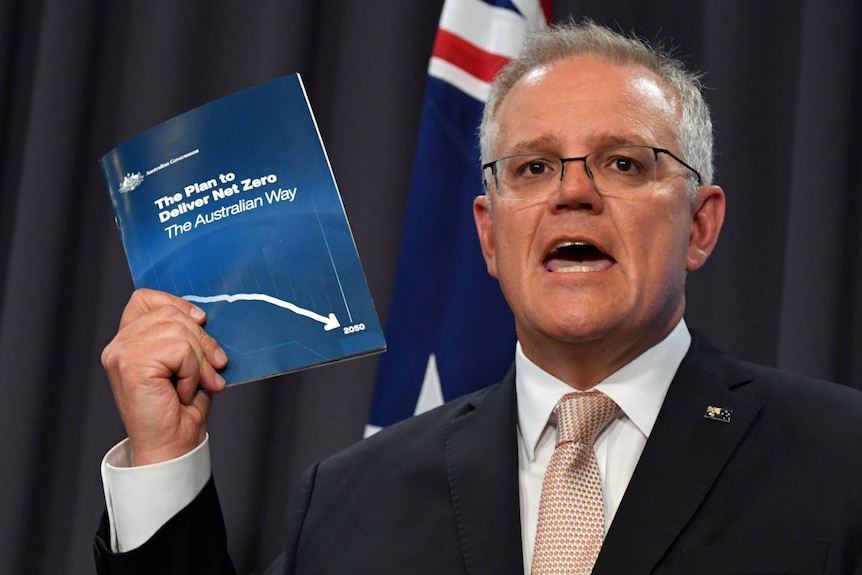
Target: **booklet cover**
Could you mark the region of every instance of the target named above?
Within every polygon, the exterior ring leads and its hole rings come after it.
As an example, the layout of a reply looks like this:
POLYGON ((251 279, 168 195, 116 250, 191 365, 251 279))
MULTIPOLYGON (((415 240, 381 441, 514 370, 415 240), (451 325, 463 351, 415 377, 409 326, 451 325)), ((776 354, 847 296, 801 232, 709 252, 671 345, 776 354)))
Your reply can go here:
POLYGON ((170 120, 122 144, 100 160, 135 286, 163 290, 194 302, 208 313, 206 328, 227 353, 230 362, 222 374, 231 385, 384 350, 386 345, 335 180, 300 78, 295 74, 219 99, 170 120))

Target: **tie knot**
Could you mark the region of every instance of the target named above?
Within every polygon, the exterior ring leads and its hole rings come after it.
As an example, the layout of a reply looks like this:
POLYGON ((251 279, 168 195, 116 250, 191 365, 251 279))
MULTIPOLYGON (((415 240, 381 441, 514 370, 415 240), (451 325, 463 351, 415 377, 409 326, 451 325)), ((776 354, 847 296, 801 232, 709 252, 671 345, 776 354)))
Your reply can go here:
POLYGON ((592 446, 600 432, 604 429, 617 414, 619 409, 615 402, 601 391, 591 391, 584 393, 571 393, 563 396, 554 409, 557 419, 557 444, 568 442, 577 442, 592 446))

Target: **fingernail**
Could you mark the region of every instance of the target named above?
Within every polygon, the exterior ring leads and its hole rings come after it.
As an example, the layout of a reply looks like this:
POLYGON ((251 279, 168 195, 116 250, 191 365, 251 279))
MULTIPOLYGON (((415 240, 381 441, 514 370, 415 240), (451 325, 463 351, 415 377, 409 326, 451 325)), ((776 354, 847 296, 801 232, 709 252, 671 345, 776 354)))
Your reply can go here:
POLYGON ((198 321, 202 320, 205 316, 205 312, 199 307, 193 305, 189 311, 189 315, 194 319, 198 321))
POLYGON ((228 360, 226 353, 219 347, 217 347, 214 352, 214 357, 216 361, 220 364, 225 364, 228 360))

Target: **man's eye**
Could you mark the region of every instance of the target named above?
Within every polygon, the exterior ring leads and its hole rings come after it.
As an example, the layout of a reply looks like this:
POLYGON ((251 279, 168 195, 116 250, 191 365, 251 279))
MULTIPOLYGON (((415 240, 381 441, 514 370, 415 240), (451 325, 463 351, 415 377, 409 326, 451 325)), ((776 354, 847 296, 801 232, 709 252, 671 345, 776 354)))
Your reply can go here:
POLYGON ((625 157, 618 157, 613 160, 612 166, 618 171, 624 173, 630 173, 639 172, 640 168, 638 164, 633 159, 625 157))
POLYGON ((545 163, 539 161, 535 161, 530 163, 526 167, 526 171, 531 175, 540 175, 546 172, 547 167, 545 163))
POLYGON ((528 178, 545 177, 553 173, 554 169, 553 165, 548 160, 541 158, 531 158, 519 163, 514 173, 517 178, 528 178))

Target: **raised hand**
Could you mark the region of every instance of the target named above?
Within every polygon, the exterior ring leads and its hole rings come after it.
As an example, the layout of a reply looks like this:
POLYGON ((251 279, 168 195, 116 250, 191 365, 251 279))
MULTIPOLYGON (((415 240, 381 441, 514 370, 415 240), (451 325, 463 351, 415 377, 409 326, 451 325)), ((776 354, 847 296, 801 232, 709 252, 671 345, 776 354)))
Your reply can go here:
POLYGON ((213 392, 224 390, 225 381, 217 371, 226 365, 227 357, 217 343, 203 328, 205 314, 201 309, 187 301, 164 292, 141 289, 134 292, 123 313, 118 332, 102 353, 102 363, 110 381, 114 397, 133 449, 135 465, 144 465, 169 460, 189 452, 203 441, 213 392))

